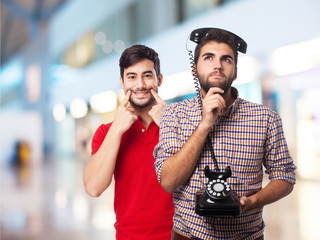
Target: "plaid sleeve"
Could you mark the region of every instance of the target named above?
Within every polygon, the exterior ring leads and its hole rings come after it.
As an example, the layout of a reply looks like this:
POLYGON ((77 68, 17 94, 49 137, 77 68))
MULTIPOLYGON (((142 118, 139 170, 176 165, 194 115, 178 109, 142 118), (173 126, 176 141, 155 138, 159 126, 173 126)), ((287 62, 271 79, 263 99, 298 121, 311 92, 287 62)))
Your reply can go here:
POLYGON ((270 122, 267 134, 267 140, 265 146, 265 162, 266 172, 269 176, 269 180, 283 180, 288 182, 294 185, 296 180, 295 173, 296 168, 290 155, 288 149, 283 130, 282 126, 282 122, 280 117, 276 112, 270 122))
POLYGON ((176 111, 172 105, 168 105, 164 110, 161 119, 160 123, 159 138, 159 142, 156 146, 154 150, 154 156, 156 160, 154 164, 157 176, 158 181, 161 182, 161 171, 165 161, 170 157, 176 153, 182 146, 181 139, 179 119, 177 117, 176 111))

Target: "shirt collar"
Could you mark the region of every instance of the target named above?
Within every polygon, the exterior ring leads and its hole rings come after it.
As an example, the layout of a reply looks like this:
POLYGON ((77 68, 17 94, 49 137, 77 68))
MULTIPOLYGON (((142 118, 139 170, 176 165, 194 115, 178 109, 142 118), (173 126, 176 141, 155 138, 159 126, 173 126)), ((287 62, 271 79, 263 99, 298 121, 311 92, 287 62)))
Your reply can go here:
POLYGON ((134 122, 132 126, 133 126, 140 131, 143 129, 147 130, 149 130, 149 129, 154 127, 154 126, 158 127, 154 121, 151 122, 147 128, 147 129, 144 126, 141 121, 141 117, 139 116, 138 115, 138 119, 134 122))

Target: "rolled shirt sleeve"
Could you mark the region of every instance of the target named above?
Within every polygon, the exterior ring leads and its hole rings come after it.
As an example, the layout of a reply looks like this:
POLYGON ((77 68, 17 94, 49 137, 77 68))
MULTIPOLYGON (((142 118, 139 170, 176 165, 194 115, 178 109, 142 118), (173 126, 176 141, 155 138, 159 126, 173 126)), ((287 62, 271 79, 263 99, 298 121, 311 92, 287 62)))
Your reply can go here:
POLYGON ((265 147, 264 165, 266 169, 266 172, 269 176, 269 180, 283 180, 288 182, 294 185, 296 180, 295 173, 296 168, 290 155, 288 149, 283 130, 282 123, 281 119, 278 114, 275 113, 273 118, 271 120, 269 126, 265 147))
POLYGON ((172 106, 168 105, 164 110, 161 119, 160 123, 159 142, 156 146, 154 150, 154 156, 156 160, 154 164, 157 176, 158 181, 161 182, 161 171, 165 160, 173 155, 180 149, 182 145, 179 134, 179 127, 178 118, 175 117, 175 111, 172 110, 172 106))

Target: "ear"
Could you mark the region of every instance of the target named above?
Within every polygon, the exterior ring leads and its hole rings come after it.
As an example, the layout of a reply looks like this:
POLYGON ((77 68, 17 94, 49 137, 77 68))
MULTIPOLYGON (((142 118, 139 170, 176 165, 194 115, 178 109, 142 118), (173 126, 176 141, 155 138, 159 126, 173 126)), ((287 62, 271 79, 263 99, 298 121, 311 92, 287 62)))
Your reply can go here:
POLYGON ((237 76, 237 66, 235 69, 235 74, 233 80, 233 81, 236 80, 237 76))
POLYGON ((163 75, 160 73, 158 77, 158 86, 159 88, 162 84, 163 80, 163 75))

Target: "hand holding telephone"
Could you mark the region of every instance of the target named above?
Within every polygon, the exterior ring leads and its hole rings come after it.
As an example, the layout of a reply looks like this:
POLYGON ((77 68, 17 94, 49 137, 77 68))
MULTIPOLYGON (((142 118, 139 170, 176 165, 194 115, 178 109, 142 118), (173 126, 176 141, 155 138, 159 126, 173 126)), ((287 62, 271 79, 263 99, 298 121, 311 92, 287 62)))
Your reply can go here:
POLYGON ((201 190, 196 193, 195 212, 201 216, 237 216, 241 214, 241 209, 240 202, 236 199, 235 199, 231 193, 231 189, 227 181, 227 178, 231 177, 231 170, 229 166, 222 172, 212 172, 207 165, 205 168, 205 176, 209 179, 205 189, 201 190))

